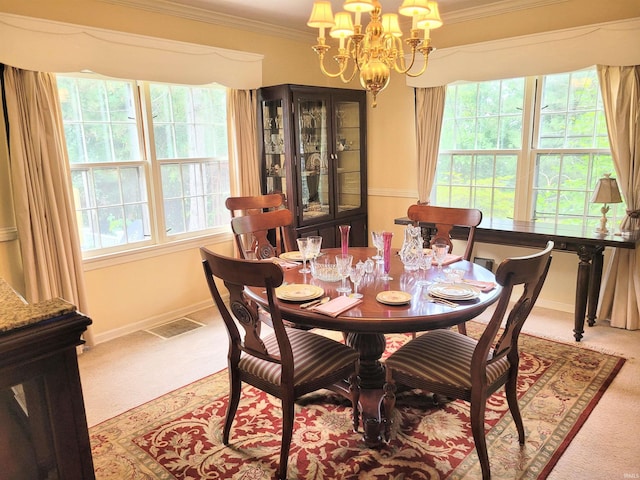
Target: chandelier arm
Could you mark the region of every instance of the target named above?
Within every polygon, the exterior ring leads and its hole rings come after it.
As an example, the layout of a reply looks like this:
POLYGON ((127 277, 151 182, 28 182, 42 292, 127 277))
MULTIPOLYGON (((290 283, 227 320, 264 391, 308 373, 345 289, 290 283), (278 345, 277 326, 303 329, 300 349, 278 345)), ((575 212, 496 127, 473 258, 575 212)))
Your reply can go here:
POLYGON ((348 58, 346 55, 340 54, 334 57, 338 62, 339 66, 339 70, 334 73, 328 72, 325 66, 324 62, 326 50, 324 51, 315 51, 318 53, 321 72, 325 75, 330 78, 336 78, 340 77, 342 79, 343 75, 347 68, 348 62, 348 58))
POLYGON ((423 74, 426 70, 428 65, 429 55, 433 49, 433 47, 428 46, 424 46, 417 49, 423 54, 424 60, 422 67, 419 72, 411 73, 407 70, 405 73, 408 77, 413 78, 417 77, 423 74))

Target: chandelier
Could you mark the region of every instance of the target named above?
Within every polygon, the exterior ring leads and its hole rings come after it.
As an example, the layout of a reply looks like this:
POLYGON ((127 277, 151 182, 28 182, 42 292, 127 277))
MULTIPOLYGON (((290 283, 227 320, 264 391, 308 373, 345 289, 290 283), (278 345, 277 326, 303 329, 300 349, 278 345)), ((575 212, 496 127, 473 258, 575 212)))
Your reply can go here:
POLYGON ((386 88, 389 83, 391 70, 412 77, 416 77, 424 73, 427 67, 429 53, 435 49, 431 47, 430 30, 442 26, 442 21, 439 14, 437 1, 423 0, 404 0, 398 11, 399 14, 412 17, 412 26, 409 38, 403 41, 398 14, 383 14, 379 0, 346 0, 343 5, 344 11, 333 15, 330 1, 322 0, 314 3, 312 12, 307 25, 319 29, 318 43, 311 48, 318 54, 322 73, 331 78, 339 77, 343 82, 348 83, 358 74, 362 87, 373 94, 373 107, 375 107, 377 94, 386 88), (338 54, 333 57, 338 66, 337 72, 329 72, 324 65, 325 56, 331 47, 326 44, 325 31, 329 27, 329 36, 339 40, 338 54), (417 52, 423 56, 422 67, 417 71, 412 71, 416 61, 417 52), (364 31, 361 22, 361 14, 369 12, 370 20, 364 31), (408 45, 410 53, 405 54, 403 43, 408 45), (351 59, 353 64, 351 72, 347 73, 351 59), (356 14, 353 21, 350 12, 356 14))

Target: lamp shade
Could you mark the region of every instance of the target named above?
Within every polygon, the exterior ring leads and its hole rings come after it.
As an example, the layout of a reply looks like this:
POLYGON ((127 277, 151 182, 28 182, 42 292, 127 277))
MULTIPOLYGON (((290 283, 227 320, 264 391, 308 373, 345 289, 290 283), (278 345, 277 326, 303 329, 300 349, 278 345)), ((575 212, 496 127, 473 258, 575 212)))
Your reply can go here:
POLYGON ((346 11, 355 12, 370 12, 374 10, 374 4, 372 0, 345 0, 343 7, 346 11))
POLYGON ((440 16, 437 1, 428 1, 430 12, 423 16, 419 16, 417 23, 417 27, 423 29, 435 29, 441 27, 443 23, 440 16))
POLYGON ((591 203, 601 203, 606 204, 617 203, 621 203, 622 200, 616 179, 610 177, 610 174, 604 174, 604 176, 598 180, 595 189, 591 198, 591 203))
POLYGON ((334 22, 331 4, 329 1, 316 1, 313 6, 312 12, 309 19, 307 23, 308 26, 314 28, 328 28, 333 26, 334 22))
POLYGON ((403 15, 408 16, 425 15, 429 13, 428 0, 404 0, 402 4, 399 8, 398 12, 403 15))
POLYGON ((346 38, 354 34, 354 28, 351 16, 348 12, 340 12, 335 15, 335 25, 331 28, 330 33, 331 38, 346 38))
POLYGON ((398 14, 382 14, 382 23, 383 29, 385 33, 397 37, 402 37, 402 33, 401 29, 399 25, 398 14))

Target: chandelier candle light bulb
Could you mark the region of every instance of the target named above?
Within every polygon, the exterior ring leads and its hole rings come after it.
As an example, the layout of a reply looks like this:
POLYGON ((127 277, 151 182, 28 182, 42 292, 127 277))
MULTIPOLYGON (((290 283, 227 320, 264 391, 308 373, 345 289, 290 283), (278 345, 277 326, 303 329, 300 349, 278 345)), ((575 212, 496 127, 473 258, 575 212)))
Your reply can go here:
POLYGON ((358 74, 362 87, 373 95, 373 108, 377 105, 376 101, 377 95, 389 85, 391 70, 412 77, 418 76, 426 71, 429 54, 432 50, 429 30, 442 26, 437 1, 423 0, 404 0, 397 13, 413 18, 410 36, 404 41, 410 48, 409 58, 406 62, 401 29, 397 14, 382 14, 382 6, 378 0, 346 0, 343 5, 344 11, 333 16, 330 2, 326 0, 315 1, 307 26, 319 29, 318 42, 312 49, 318 54, 322 73, 331 78, 339 78, 347 84, 358 74), (338 54, 333 57, 339 66, 336 72, 329 72, 324 65, 324 58, 331 47, 326 44, 325 29, 330 28, 329 37, 339 39, 338 54), (412 70, 416 62, 417 52, 423 56, 423 64, 417 72, 412 70), (370 21, 362 33, 362 13, 370 13, 370 21), (351 74, 347 74, 350 63, 353 64, 351 74), (420 29, 424 31, 423 39, 419 37, 420 29), (355 21, 352 21, 351 13, 354 13, 355 21))

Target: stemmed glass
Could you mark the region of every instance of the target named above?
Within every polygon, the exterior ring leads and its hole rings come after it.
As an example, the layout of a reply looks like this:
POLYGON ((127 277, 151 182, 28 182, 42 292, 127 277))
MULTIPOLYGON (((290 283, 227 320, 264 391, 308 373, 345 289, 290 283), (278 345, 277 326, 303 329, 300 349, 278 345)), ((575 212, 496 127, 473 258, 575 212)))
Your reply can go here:
POLYGON ((353 256, 348 254, 338 254, 335 256, 337 271, 341 278, 341 286, 336 289, 337 292, 346 294, 351 292, 351 288, 346 284, 346 280, 349 275, 353 258, 353 256))
POLYGON ((310 261, 316 259, 319 255, 321 250, 322 238, 321 236, 307 236, 308 242, 308 257, 310 261))
POLYGON ((349 296, 356 298, 362 298, 364 294, 358 293, 358 287, 362 280, 364 276, 365 272, 365 265, 360 260, 355 266, 351 267, 350 272, 350 278, 353 283, 354 287, 354 292, 349 296))
POLYGON ((434 257, 437 263, 437 267, 440 274, 442 271, 442 265, 446 257, 449 250, 449 246, 446 242, 438 240, 433 245, 433 251, 434 257))
POLYGON ((422 272, 430 269, 432 265, 433 255, 433 251, 429 249, 428 253, 423 250, 422 255, 419 263, 420 279, 416 283, 416 285, 421 286, 426 286, 431 284, 432 282, 422 277, 422 272))
POLYGON ((391 243, 393 235, 393 232, 384 231, 386 232, 382 232, 383 246, 383 267, 384 273, 381 279, 385 281, 392 280, 392 277, 389 276, 390 267, 391 259, 391 243))
POLYGON ((310 273, 311 271, 306 265, 306 261, 309 250, 309 242, 308 238, 297 238, 296 240, 298 245, 298 249, 302 257, 303 267, 300 271, 300 273, 310 273))
POLYGON ((371 231, 373 244, 377 251, 376 255, 373 256, 372 259, 377 261, 377 263, 382 263, 383 258, 381 252, 383 249, 383 242, 382 233, 378 231, 371 231))

